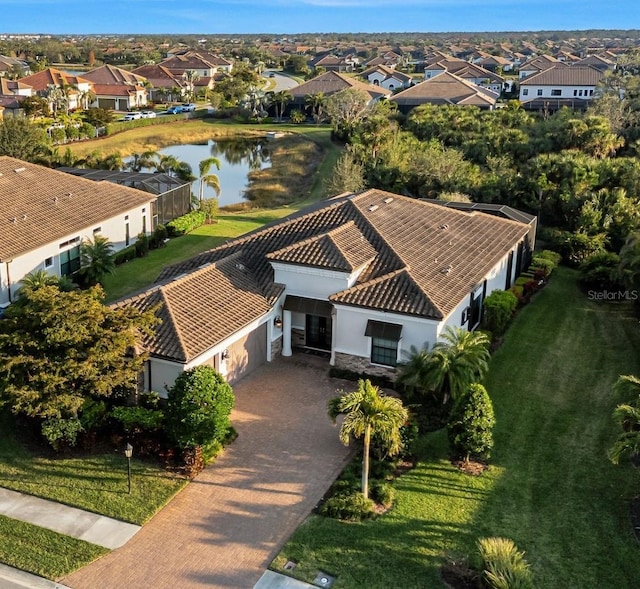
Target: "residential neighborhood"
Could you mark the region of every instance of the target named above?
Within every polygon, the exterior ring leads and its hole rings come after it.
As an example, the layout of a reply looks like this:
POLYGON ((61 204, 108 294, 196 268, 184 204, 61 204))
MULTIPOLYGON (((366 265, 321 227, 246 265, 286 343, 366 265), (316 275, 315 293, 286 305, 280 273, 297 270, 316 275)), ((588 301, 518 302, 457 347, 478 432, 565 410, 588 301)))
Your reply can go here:
POLYGON ((635 588, 640 583, 638 457, 640 438, 640 37, 636 30, 560 30, 547 32, 477 33, 39 34, 0 32, 0 419, 0 588, 91 589, 151 588, 334 589, 447 587, 455 589, 635 588), (231 197, 230 179, 242 188, 231 197))

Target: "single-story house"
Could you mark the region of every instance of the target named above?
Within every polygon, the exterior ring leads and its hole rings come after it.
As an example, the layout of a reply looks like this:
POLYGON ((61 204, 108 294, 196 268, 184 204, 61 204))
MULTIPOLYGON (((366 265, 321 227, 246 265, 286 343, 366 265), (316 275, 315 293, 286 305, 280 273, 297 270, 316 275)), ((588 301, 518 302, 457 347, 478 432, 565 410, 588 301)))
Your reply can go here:
POLYGON ((80 246, 83 240, 91 239, 98 234, 105 236, 112 242, 116 251, 134 243, 138 234, 148 232, 151 225, 151 211, 156 195, 108 182, 96 182, 6 156, 0 156, 0 275, 0 307, 5 307, 11 303, 25 275, 41 269, 58 276, 70 275, 80 268, 80 246))
POLYGON ((370 84, 382 87, 391 91, 410 87, 413 81, 412 77, 396 70, 383 65, 379 65, 370 68, 362 72, 359 76, 370 84))
POLYGON ((172 220, 188 213, 191 209, 192 196, 191 191, 191 182, 163 173, 116 171, 66 167, 58 168, 58 170, 95 181, 107 181, 151 193, 157 197, 151 204, 151 231, 155 230, 159 224, 165 225, 172 220))
POLYGON ((211 365, 232 383, 265 361, 303 351, 324 355, 328 365, 392 377, 411 346, 433 345, 448 325, 473 330, 480 324, 484 298, 494 290, 509 288, 528 262, 535 240, 535 218, 505 206, 486 212, 479 210, 461 210, 373 189, 357 194, 342 194, 164 270, 153 288, 116 303, 146 310, 161 304, 156 312, 162 320, 153 337, 144 342, 150 354, 144 376, 145 388, 164 394, 181 372, 199 365, 211 365))
POLYGON ((483 109, 491 110, 495 107, 499 94, 465 80, 449 72, 443 72, 400 92, 389 99, 396 103, 400 112, 406 114, 419 105, 428 103, 433 104, 452 104, 464 106, 476 106, 483 109))

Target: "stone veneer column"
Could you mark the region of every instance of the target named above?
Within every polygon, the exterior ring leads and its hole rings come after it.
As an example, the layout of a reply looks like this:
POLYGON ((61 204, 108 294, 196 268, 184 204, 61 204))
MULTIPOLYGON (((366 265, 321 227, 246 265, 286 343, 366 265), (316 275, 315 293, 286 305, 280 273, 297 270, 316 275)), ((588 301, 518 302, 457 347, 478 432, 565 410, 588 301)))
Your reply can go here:
POLYGON ((291 336, 291 328, 292 318, 291 311, 285 310, 283 311, 282 342, 282 356, 288 357, 292 355, 291 336))

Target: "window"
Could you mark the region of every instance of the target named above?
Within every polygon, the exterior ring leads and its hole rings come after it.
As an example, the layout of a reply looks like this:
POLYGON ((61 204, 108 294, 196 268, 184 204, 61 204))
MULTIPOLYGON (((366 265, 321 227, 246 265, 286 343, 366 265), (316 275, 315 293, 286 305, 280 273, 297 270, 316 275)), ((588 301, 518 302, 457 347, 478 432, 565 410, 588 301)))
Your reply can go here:
POLYGON ((528 89, 526 88, 522 90, 523 97, 524 96, 528 96, 528 89))
MULTIPOLYGON (((573 94, 574 97, 578 95, 578 91, 574 89, 573 94)), ((580 91, 580 96, 582 93, 582 91, 580 91)))
POLYGON ((398 341, 372 337, 371 363, 378 364, 389 366, 396 366, 397 362, 398 341))
POLYGON ((51 257, 49 257, 45 259, 44 264, 45 268, 50 268, 53 264, 53 258, 51 257))
POLYGON ((146 234, 146 215, 143 215, 142 220, 142 233, 145 234, 146 234))
POLYGON ((541 96, 543 95, 543 91, 542 89, 538 89, 537 92, 537 96, 541 96))
POLYGON ((551 92, 551 96, 561 96, 562 94, 562 90, 560 89, 552 89, 551 92))
POLYGON ((398 346, 402 330, 402 325, 383 322, 373 320, 369 320, 366 327, 365 336, 371 337, 371 363, 387 366, 397 366, 398 346))
POLYGON ((59 249, 62 249, 69 245, 80 242, 80 238, 81 237, 77 236, 59 244, 59 249))
POLYGON ((60 255, 60 271, 62 276, 69 276, 80 268, 80 245, 63 252, 60 255))
POLYGON ((129 224, 127 221, 125 224, 125 246, 129 246, 130 244, 130 231, 129 224))
POLYGON ((93 229, 93 234, 94 236, 100 233, 101 233, 101 228, 100 226, 93 229))

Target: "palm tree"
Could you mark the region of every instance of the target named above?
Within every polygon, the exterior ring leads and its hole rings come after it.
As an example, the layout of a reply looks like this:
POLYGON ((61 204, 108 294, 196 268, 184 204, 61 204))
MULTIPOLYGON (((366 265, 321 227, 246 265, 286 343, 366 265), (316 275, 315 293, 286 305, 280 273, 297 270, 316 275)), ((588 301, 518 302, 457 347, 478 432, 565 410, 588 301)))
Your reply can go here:
POLYGON ((399 377, 399 381, 411 390, 424 393, 431 392, 442 396, 445 405, 451 396, 455 401, 467 390, 472 383, 480 382, 488 371, 489 351, 489 339, 486 334, 448 326, 430 352, 426 347, 420 350, 412 346, 406 362, 402 365, 399 377))
POLYGON ((285 108, 285 107, 288 102, 292 100, 292 96, 290 92, 286 90, 275 92, 270 95, 271 103, 275 106, 276 115, 277 118, 281 123, 285 108))
POLYGON ((608 454, 610 460, 615 464, 619 464, 620 460, 627 457, 633 460, 640 454, 640 378, 632 375, 621 375, 613 388, 616 393, 627 395, 633 392, 636 400, 632 403, 619 404, 613 412, 613 418, 620 426, 622 430, 608 454))
POLYGON ((201 77, 199 73, 195 70, 186 70, 182 75, 186 87, 188 99, 193 100, 195 93, 195 84, 201 77))
POLYGON ((322 118, 325 96, 323 92, 319 92, 310 94, 305 97, 305 105, 311 109, 311 113, 317 124, 319 124, 322 118))
POLYGON ((390 455, 396 455, 402 449, 401 434, 401 427, 408 421, 408 412, 399 399, 380 394, 379 388, 371 384, 370 380, 358 380, 358 390, 350 393, 343 393, 337 401, 329 402, 329 416, 335 421, 338 415, 343 414, 344 418, 339 436, 342 443, 348 445, 352 436, 356 438, 363 438, 364 444, 362 474, 362 494, 368 499, 368 484, 370 443, 373 435, 379 440, 390 455))
POLYGON ((199 187, 199 196, 198 201, 202 203, 205 184, 214 189, 218 197, 220 193, 220 184, 218 176, 215 174, 209 174, 211 167, 215 166, 219 171, 220 167, 220 161, 216 158, 211 157, 204 160, 199 163, 199 178, 200 182, 199 187))
POLYGON ((105 237, 100 235, 96 235, 93 241, 89 240, 84 241, 81 245, 81 273, 85 282, 89 285, 94 285, 101 281, 108 274, 112 274, 115 270, 115 263, 113 253, 113 244, 105 237))
POLYGON ((434 344, 430 357, 430 383, 433 390, 444 393, 444 402, 448 400, 449 395, 456 400, 468 389, 470 385, 481 381, 488 370, 488 364, 490 357, 489 348, 490 340, 486 333, 468 331, 463 328, 448 326, 441 336, 442 339, 434 344))
POLYGON ((58 286, 59 282, 59 278, 57 276, 50 274, 44 270, 40 269, 41 270, 34 271, 24 276, 20 282, 21 286, 17 293, 19 297, 26 292, 32 292, 46 286, 58 286))

